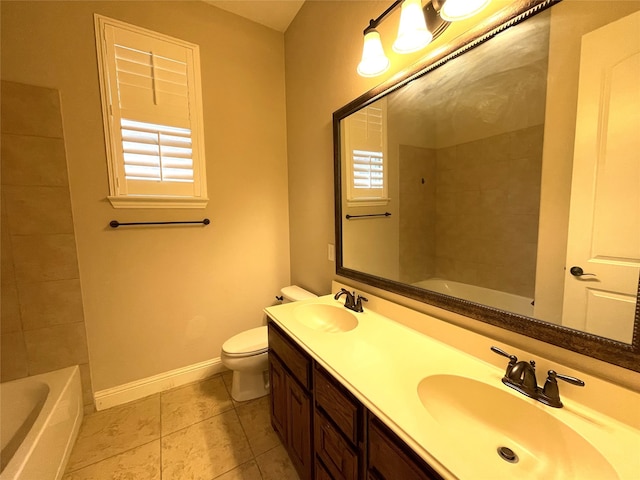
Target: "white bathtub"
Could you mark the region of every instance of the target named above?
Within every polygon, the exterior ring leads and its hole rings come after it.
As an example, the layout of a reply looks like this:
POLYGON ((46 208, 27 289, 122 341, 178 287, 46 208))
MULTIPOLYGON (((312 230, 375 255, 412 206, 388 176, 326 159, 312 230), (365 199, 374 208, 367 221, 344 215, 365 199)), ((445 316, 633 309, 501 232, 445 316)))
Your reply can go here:
POLYGON ((75 442, 83 417, 83 403, 79 368, 74 366, 44 374, 29 377, 0 384, 0 420, 2 427, 0 431, 2 451, 0 480, 59 480, 63 474, 72 448, 75 442))
POLYGON ((424 289, 463 299, 507 311, 530 317, 534 316, 533 315, 534 306, 532 305, 533 299, 491 289, 434 277, 429 279, 414 283, 413 285, 424 289))

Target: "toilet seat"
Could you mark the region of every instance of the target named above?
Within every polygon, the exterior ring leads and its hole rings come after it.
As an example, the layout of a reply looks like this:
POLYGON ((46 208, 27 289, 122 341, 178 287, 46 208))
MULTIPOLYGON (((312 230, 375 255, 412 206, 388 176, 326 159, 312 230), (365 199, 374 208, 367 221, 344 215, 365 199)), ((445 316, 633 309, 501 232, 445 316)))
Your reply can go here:
POLYGON ((228 339, 222 346, 222 352, 229 357, 245 357, 257 355, 264 353, 268 351, 268 331, 266 326, 263 326, 244 331, 228 339))

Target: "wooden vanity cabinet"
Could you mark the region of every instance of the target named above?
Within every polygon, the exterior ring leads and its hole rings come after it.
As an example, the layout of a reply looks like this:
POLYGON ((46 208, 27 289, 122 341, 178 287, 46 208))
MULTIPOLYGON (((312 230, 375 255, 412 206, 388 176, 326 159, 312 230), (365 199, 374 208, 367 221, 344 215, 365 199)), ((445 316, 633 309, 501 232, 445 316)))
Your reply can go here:
POLYGON ((311 407, 311 359, 276 326, 270 321, 268 326, 269 346, 269 371, 271 387, 271 421, 273 427, 279 435, 301 479, 306 480, 312 480, 312 443, 311 428, 312 424, 311 407))
POLYGON ((301 479, 308 480, 443 480, 427 464, 387 427, 364 407, 344 386, 318 364, 292 340, 273 321, 269 320, 269 370, 271 386, 271 421, 273 427, 279 435, 301 479))

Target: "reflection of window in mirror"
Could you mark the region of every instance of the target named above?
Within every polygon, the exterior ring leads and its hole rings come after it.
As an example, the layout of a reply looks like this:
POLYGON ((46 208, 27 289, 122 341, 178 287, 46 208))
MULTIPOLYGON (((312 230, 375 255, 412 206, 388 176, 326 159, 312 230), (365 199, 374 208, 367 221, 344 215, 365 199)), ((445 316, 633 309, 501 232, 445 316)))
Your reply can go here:
POLYGON ((347 200, 349 205, 356 206, 385 205, 388 201, 387 128, 386 130, 387 116, 386 99, 382 99, 356 112, 344 120, 345 152, 344 158, 349 159, 346 175, 347 179, 347 200))

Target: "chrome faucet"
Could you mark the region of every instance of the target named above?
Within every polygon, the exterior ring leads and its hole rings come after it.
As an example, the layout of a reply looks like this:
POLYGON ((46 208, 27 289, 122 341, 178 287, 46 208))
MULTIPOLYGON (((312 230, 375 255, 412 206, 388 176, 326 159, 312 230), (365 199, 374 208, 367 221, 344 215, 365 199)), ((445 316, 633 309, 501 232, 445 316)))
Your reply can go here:
POLYGON ((342 295, 346 295, 345 305, 344 303, 345 308, 355 311, 360 313, 364 311, 362 305, 362 301, 368 301, 367 298, 357 295, 354 290, 353 294, 344 288, 342 288, 334 297, 337 301, 342 295))
POLYGON ((559 391, 556 379, 560 379, 577 386, 583 386, 586 384, 581 380, 576 378, 558 374, 552 370, 548 370, 548 377, 543 388, 537 385, 535 369, 535 362, 518 361, 516 356, 511 355, 497 347, 492 346, 491 350, 498 354, 509 358, 509 363, 507 366, 502 382, 506 385, 525 395, 530 397, 552 407, 560 408, 563 406, 560 400, 559 391))

